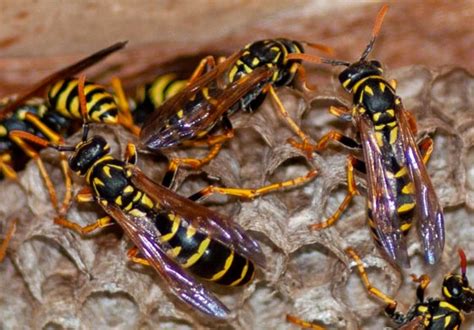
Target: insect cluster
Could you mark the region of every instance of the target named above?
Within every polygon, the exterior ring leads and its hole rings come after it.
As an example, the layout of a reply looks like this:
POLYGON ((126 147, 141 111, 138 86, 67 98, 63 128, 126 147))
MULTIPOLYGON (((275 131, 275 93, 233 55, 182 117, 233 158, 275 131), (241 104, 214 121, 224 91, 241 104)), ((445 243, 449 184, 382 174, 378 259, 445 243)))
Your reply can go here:
MULTIPOLYGON (((91 81, 80 72, 127 46, 125 42, 116 43, 52 74, 19 95, 5 98, 0 111, 0 172, 7 191, 22 194, 16 182, 29 190, 29 210, 21 210, 21 201, 6 193, 5 201, 9 203, 9 216, 4 223, 0 257, 4 263, 14 261, 20 274, 34 274, 26 280, 29 294, 37 302, 61 299, 69 281, 81 284, 53 309, 54 318, 35 316, 43 325, 63 323, 65 319, 78 320, 95 311, 94 304, 111 297, 99 294, 106 291, 132 311, 135 302, 140 313, 156 314, 160 325, 181 318, 210 326, 214 320, 252 329, 267 321, 257 314, 276 300, 275 316, 284 327, 348 327, 356 318, 340 319, 345 312, 331 280, 340 280, 356 269, 367 292, 386 305, 385 311, 394 324, 409 329, 458 329, 474 306, 474 293, 468 282, 469 246, 458 246, 451 241, 439 196, 426 167, 439 139, 419 130, 415 116, 397 91, 397 82, 388 78, 380 62, 369 59, 388 7, 383 5, 376 18, 371 37, 360 58, 350 62, 331 59, 331 47, 283 38, 256 41, 224 57, 205 56, 187 76, 169 72, 139 87, 136 94, 123 89, 120 77, 114 78, 108 87, 91 81), (412 291, 409 310, 397 310, 398 301, 381 291, 376 281, 368 279, 362 256, 372 250, 389 278, 415 264, 445 266, 428 268, 433 273, 411 277, 419 286, 412 291), (347 132, 334 129, 322 132, 300 119, 297 109, 288 109, 288 100, 301 96, 316 108, 326 109, 347 124, 347 132), (306 69, 329 65, 344 68, 338 72, 339 88, 353 98, 349 102, 337 95, 321 95, 306 80, 306 69), (28 252, 50 249, 38 239, 47 226, 54 228, 55 256, 52 269, 29 272, 36 265, 41 268, 40 260, 25 263, 28 252), (326 207, 336 178, 346 177, 347 193, 338 205, 326 207), (431 277, 444 276, 441 298, 424 298, 431 277), (320 308, 314 297, 300 299, 309 280, 322 296, 330 296, 320 308), (26 214, 33 214, 50 222, 26 234, 26 214), (372 235, 372 241, 352 237, 361 230, 354 225, 353 216, 367 223, 362 235, 372 235), (417 230, 416 251, 409 249, 408 235, 413 227, 417 230), (28 241, 9 257, 8 251, 16 245, 18 232, 28 241), (454 266, 454 246, 459 248, 460 268, 454 272, 445 265, 454 266), (305 272, 325 271, 326 279, 312 280, 305 272), (325 253, 324 264, 311 263, 308 256, 319 258, 325 253), (350 204, 356 195, 364 196, 367 203, 350 204), (53 281, 41 281, 41 273, 52 274, 53 281), (283 300, 278 295, 295 300, 293 309, 283 300), (22 173, 37 174, 33 184, 22 173), (255 128, 264 139, 258 138, 245 126, 255 128), (323 52, 324 57, 308 54, 308 50, 323 52), (94 239, 101 240, 106 247, 101 251, 94 239), (234 302, 229 306, 226 292, 231 292, 234 302), (234 206, 240 201, 241 212, 236 214, 234 206), (313 307, 320 315, 305 313, 313 307), (116 139, 124 155, 117 154, 116 139), (108 264, 103 272, 97 263, 108 264), (259 299, 250 297, 260 289, 259 299), (335 228, 344 228, 340 234, 334 234, 335 228), (254 170, 261 164, 263 175, 254 170), (224 202, 214 195, 228 196, 224 202), (324 252, 313 244, 326 246, 324 252), (164 166, 161 154, 169 159, 164 166), (80 300, 80 311, 74 308, 80 300)), ((152 327, 153 321, 129 319, 130 325, 152 327)), ((311 124, 326 115, 313 108, 311 124)), ((435 76, 426 79, 436 89, 435 76)))

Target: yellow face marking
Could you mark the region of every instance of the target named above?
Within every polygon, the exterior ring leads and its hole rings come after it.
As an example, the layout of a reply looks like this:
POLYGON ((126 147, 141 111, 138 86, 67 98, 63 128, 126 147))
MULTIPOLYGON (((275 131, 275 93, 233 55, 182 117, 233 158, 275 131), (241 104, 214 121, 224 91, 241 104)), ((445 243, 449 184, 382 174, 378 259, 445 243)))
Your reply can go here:
POLYGON ((198 251, 194 254, 182 265, 184 269, 190 267, 196 263, 205 252, 207 249, 210 243, 210 239, 209 238, 205 238, 200 244, 198 248, 198 251))
POLYGON ((122 206, 122 196, 119 195, 115 200, 115 203, 120 206, 122 206))
POLYGON ((452 297, 449 291, 446 287, 443 287, 443 293, 447 298, 451 298, 452 297))
POLYGON ((415 190, 413 182, 411 182, 407 184, 402 188, 401 192, 404 194, 414 194, 415 190))
POLYGON ((146 213, 140 210, 136 209, 131 209, 133 210, 129 211, 129 214, 135 217, 142 217, 146 215, 146 213))
POLYGON ((398 127, 394 127, 390 132, 390 144, 394 144, 396 141, 398 137, 398 127))
POLYGON ((145 194, 144 193, 141 199, 141 203, 146 206, 146 207, 151 209, 152 207, 153 209, 154 204, 152 200, 145 194))
POLYGON ((345 88, 348 86, 351 81, 351 79, 348 79, 342 83, 342 86, 345 88))
POLYGON ((184 111, 183 110, 179 110, 177 113, 177 117, 180 119, 182 119, 184 114, 184 111))
POLYGON ((160 237, 160 241, 165 242, 166 242, 173 238, 177 231, 181 222, 181 219, 177 216, 171 213, 169 213, 168 216, 169 220, 173 222, 172 227, 170 232, 160 237))
POLYGON ((367 84, 364 89, 364 92, 372 96, 374 95, 373 89, 369 86, 367 84))
POLYGON ((408 231, 411 227, 413 225, 410 223, 406 223, 402 225, 401 224, 400 229, 403 233, 404 232, 408 231))
POLYGON ((225 262, 225 264, 222 270, 217 273, 209 280, 214 281, 218 280, 224 276, 232 264, 234 257, 234 251, 232 250, 230 255, 227 258, 225 262))
POLYGON ((194 236, 197 231, 195 227, 191 226, 188 226, 187 229, 186 234, 186 238, 190 238, 194 236))
POLYGON ((407 203, 403 204, 396 210, 400 213, 406 212, 411 210, 415 207, 415 203, 407 203))

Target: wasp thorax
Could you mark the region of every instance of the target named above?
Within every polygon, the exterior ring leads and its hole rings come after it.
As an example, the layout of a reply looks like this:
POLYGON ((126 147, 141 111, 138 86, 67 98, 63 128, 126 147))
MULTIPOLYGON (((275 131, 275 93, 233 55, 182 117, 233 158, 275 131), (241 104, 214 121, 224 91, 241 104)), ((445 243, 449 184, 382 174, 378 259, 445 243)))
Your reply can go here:
POLYGON ((356 92, 352 89, 358 82, 367 77, 376 75, 377 76, 381 75, 383 72, 380 62, 373 60, 371 61, 362 61, 356 62, 352 64, 347 68, 339 74, 339 78, 340 82, 345 89, 349 92, 356 92))
POLYGON ((77 145, 73 155, 70 157, 69 162, 70 167, 72 170, 80 175, 85 175, 88 170, 92 165, 109 152, 110 148, 105 139, 100 136, 95 136, 85 141, 80 143, 77 145))
POLYGON ((474 293, 473 289, 469 285, 467 279, 459 275, 449 275, 444 278, 442 291, 445 298, 452 304, 467 313, 471 312, 474 308, 474 293))

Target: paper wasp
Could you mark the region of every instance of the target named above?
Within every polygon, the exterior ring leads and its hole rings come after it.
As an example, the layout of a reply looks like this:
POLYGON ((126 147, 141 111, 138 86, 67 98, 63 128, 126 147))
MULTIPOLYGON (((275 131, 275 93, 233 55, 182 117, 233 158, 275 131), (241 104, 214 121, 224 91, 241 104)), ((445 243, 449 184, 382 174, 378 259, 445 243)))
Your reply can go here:
MULTIPOLYGON (((31 146, 19 136, 11 135, 12 131, 23 131, 59 144, 70 132, 71 120, 81 118, 78 106, 76 88, 77 80, 70 77, 91 66, 124 47, 127 42, 119 42, 95 53, 46 77, 18 97, 6 98, 0 112, 0 169, 3 175, 12 179, 16 178, 16 169, 20 168, 17 164, 22 152, 29 158, 34 159, 47 186, 53 205, 57 206, 57 200, 52 183, 37 150, 31 146), (50 88, 47 99, 32 98, 43 92, 46 88, 50 88)), ((118 123, 118 109, 112 96, 102 86, 87 82, 86 92, 88 99, 88 116, 93 121, 111 123, 118 123)), ((67 162, 65 158, 61 160, 64 175, 67 179, 67 162)), ((66 194, 63 205, 68 203, 69 194, 66 194)), ((69 192, 70 182, 66 182, 69 192)))
MULTIPOLYGON (((186 87, 160 105, 142 127, 140 138, 143 148, 152 151, 156 151, 177 146, 207 146, 212 147, 208 155, 201 159, 173 159, 170 163, 170 168, 166 176, 167 180, 171 182, 178 166, 182 165, 194 168, 198 168, 207 163, 215 157, 221 149, 223 142, 232 138, 234 134, 229 117, 240 110, 251 112, 257 109, 264 100, 267 94, 270 94, 282 116, 297 135, 306 143, 308 138, 288 114, 275 91, 276 87, 287 86, 293 83, 297 75, 304 81, 304 71, 299 60, 289 60, 287 55, 304 51, 302 43, 281 38, 272 40, 270 39, 254 42, 217 64, 213 57, 209 56, 202 60, 192 75, 186 87), (209 132, 218 124, 222 124, 224 130, 223 134, 213 135, 209 132), (265 76, 261 68, 271 68, 274 72, 269 76, 265 76), (246 77, 250 77, 250 83, 243 84, 241 80, 246 77), (234 94, 232 98, 225 96, 230 93, 234 94), (237 88, 240 93, 234 93, 237 88)), ((306 44, 312 47, 328 50, 328 47, 312 44, 306 44)))
MULTIPOLYGON (((364 285, 369 293, 386 304, 385 313, 402 329, 408 330, 421 329, 454 330, 459 329, 464 319, 463 313, 470 313, 474 308, 474 290, 470 285, 466 275, 467 263, 466 257, 463 250, 459 249, 461 275, 454 273, 446 274, 443 280, 442 289, 443 299, 431 298, 425 299, 425 291, 430 282, 430 277, 424 274, 419 277, 411 275, 414 282, 419 283, 416 291, 417 301, 409 310, 406 314, 401 313, 396 311, 397 305, 397 301, 381 292, 380 290, 370 284, 365 268, 362 261, 352 248, 347 248, 346 252, 356 263, 359 273, 364 285)), ((286 317, 288 321, 306 328, 319 329, 323 329, 315 324, 303 321, 293 316, 289 315, 286 317)))
MULTIPOLYGON (((110 155, 110 147, 102 136, 88 137, 88 123, 84 120, 82 140, 76 145, 72 146, 52 143, 22 131, 14 133, 27 140, 45 147, 52 147, 61 152, 72 152, 69 162, 70 169, 86 180, 88 186, 77 195, 78 202, 97 202, 108 215, 91 224, 83 227, 66 219, 66 214, 58 213, 55 223, 62 225, 83 235, 115 223, 119 224, 135 246, 128 254, 132 261, 153 267, 169 285, 172 291, 182 300, 205 314, 218 318, 226 318, 229 312, 225 305, 189 274, 193 274, 209 281, 228 286, 242 286, 253 279, 256 265, 264 267, 265 259, 257 242, 253 239, 237 224, 230 219, 195 202, 195 198, 188 199, 147 178, 136 165, 137 157, 134 145, 128 144, 124 161, 117 159, 110 155)), ((86 103, 84 93, 84 77, 79 80, 78 91, 82 113, 86 113, 86 103)))
MULTIPOLYGON (((366 174, 367 190, 368 222, 376 243, 392 262, 405 267, 409 266, 405 237, 412 225, 412 221, 416 214, 418 221, 419 233, 423 243, 425 259, 429 264, 435 264, 441 256, 444 245, 444 220, 443 213, 425 166, 432 151, 432 141, 428 136, 418 143, 418 147, 415 141, 416 125, 413 117, 404 108, 400 97, 396 95, 396 81, 388 81, 382 76, 383 72, 380 62, 374 60, 366 60, 372 49, 388 7, 383 6, 378 15, 372 34, 372 38, 358 61, 353 63, 305 56, 305 60, 348 67, 339 74, 339 80, 345 90, 353 95, 353 109, 331 107, 330 112, 343 120, 352 121, 360 138, 359 142, 336 131, 331 131, 321 138, 318 144, 309 148, 318 151, 324 149, 331 140, 338 141, 349 148, 362 150, 364 161, 358 159, 353 156, 348 157, 347 169, 348 194, 336 212, 325 222, 312 225, 311 229, 322 229, 334 224, 358 192, 354 178, 354 170, 366 174)), ((294 142, 295 147, 303 148, 308 147, 294 142)), ((302 58, 291 53, 290 58, 302 58)))

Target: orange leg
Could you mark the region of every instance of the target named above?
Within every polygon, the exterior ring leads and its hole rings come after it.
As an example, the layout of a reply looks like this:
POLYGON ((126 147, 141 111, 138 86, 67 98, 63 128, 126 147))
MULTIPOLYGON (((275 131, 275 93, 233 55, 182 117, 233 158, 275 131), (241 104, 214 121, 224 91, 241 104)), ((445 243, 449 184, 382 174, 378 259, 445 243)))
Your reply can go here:
POLYGON ((150 266, 150 264, 148 260, 137 256, 139 253, 138 249, 136 247, 132 247, 134 248, 129 249, 127 253, 128 258, 133 262, 136 263, 146 266, 150 266))
POLYGON ((346 250, 346 252, 356 263, 358 271, 364 285, 369 293, 383 302, 387 305, 386 311, 389 316, 393 316, 395 312, 397 306, 397 302, 391 297, 386 295, 376 288, 371 285, 366 272, 362 261, 353 249, 349 247, 346 250))
POLYGON ((317 330, 324 330, 325 328, 310 322, 304 321, 292 315, 287 314, 286 317, 286 321, 294 324, 302 328, 317 330))
POLYGON ((354 166, 357 164, 358 160, 352 156, 349 156, 347 160, 347 186, 348 192, 346 196, 341 204, 333 215, 323 222, 314 224, 309 226, 310 229, 316 230, 320 230, 328 227, 333 225, 340 217, 345 210, 349 205, 354 196, 359 193, 357 189, 356 184, 354 177, 354 166))
POLYGON ((0 171, 3 175, 4 177, 12 180, 16 180, 17 176, 16 172, 10 164, 11 164, 11 156, 8 152, 4 154, 0 155, 0 171))
POLYGON ((111 83, 118 101, 118 107, 120 112, 119 117, 119 123, 133 134, 139 137, 140 133, 140 128, 134 124, 133 118, 130 110, 128 101, 125 95, 120 79, 116 77, 113 77, 111 83))
POLYGON ((213 69, 216 65, 216 64, 215 60, 213 56, 208 56, 203 59, 200 62, 194 71, 189 79, 187 84, 189 85, 193 83, 194 81, 205 73, 213 69))
POLYGON ((74 231, 82 235, 86 235, 94 231, 114 224, 114 222, 112 218, 108 216, 103 217, 98 219, 93 223, 85 226, 81 226, 61 216, 57 216, 54 220, 54 223, 74 231))
POLYGON ((308 182, 314 178, 317 174, 317 170, 310 170, 306 175, 282 182, 272 184, 259 188, 255 189, 237 188, 226 188, 213 186, 209 186, 203 189, 188 198, 194 201, 200 200, 212 194, 217 193, 221 194, 241 197, 249 199, 252 199, 262 195, 264 195, 274 191, 282 189, 296 186, 301 185, 308 182))
POLYGON ((6 255, 6 252, 10 241, 15 232, 16 228, 16 224, 18 220, 18 219, 15 218, 13 221, 11 221, 10 225, 5 236, 5 237, 4 241, 0 244, 0 263, 2 262, 6 255))

